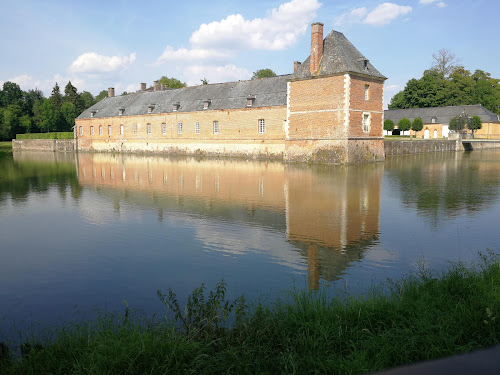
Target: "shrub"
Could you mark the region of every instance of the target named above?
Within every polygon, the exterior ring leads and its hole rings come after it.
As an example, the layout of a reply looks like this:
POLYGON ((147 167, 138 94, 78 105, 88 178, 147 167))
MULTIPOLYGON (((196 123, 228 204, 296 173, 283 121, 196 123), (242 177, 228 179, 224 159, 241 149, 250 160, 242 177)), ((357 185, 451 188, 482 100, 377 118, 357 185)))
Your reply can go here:
POLYGON ((406 118, 402 118, 398 123, 398 129, 403 132, 406 131, 410 130, 411 126, 411 122, 410 120, 406 118))
POLYGON ((423 122, 421 118, 415 118, 411 126, 411 129, 416 132, 421 131, 423 128, 423 122))
POLYGON ((393 131, 395 126, 393 120, 389 119, 385 119, 384 122, 383 129, 387 131, 393 131))

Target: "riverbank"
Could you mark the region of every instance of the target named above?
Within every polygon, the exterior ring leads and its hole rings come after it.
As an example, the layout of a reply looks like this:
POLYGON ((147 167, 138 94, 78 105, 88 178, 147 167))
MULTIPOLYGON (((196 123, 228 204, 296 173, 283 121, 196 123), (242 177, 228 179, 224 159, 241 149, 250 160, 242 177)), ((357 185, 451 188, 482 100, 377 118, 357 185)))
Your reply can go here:
POLYGON ((0 142, 0 153, 8 153, 12 152, 12 142, 0 142))
POLYGON ((160 323, 147 322, 137 323, 129 319, 130 312, 128 306, 123 314, 103 317, 99 321, 74 324, 57 331, 51 343, 33 341, 20 348, 24 354, 21 359, 9 359, 4 345, 0 350, 3 360, 0 369, 3 374, 40 373, 65 374, 87 373, 98 374, 175 373, 345 373, 360 374, 488 347, 500 343, 500 260, 498 255, 490 254, 473 267, 456 264, 440 274, 424 271, 396 282, 389 282, 382 288, 373 289, 362 297, 340 296, 330 301, 320 292, 293 292, 282 300, 275 301, 269 308, 259 304, 249 309, 244 300, 230 301, 225 300, 225 286, 222 282, 209 296, 200 289, 194 291, 186 308, 177 305, 174 292, 159 293, 159 297, 176 312, 177 324, 175 329, 173 319, 160 323), (223 320, 227 318, 235 322, 230 329, 224 328, 223 320))

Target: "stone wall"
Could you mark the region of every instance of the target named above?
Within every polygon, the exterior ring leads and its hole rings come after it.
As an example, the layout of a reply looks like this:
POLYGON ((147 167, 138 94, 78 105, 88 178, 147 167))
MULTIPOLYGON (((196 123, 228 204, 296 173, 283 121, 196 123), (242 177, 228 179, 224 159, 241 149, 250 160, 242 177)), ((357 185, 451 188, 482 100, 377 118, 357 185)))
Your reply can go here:
POLYGON ((444 140, 410 140, 400 141, 388 140, 384 141, 385 156, 395 155, 412 154, 432 152, 457 151, 457 142, 453 140, 444 140))
POLYGON ((61 139, 30 139, 28 140, 12 140, 12 146, 13 150, 32 151, 41 151, 76 152, 76 144, 75 140, 61 139))

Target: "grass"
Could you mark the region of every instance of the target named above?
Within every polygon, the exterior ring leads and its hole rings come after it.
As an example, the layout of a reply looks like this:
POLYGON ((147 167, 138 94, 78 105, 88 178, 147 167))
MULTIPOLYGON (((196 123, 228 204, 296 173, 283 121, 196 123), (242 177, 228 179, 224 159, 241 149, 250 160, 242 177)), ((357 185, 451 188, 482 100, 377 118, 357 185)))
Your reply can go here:
POLYGON ((8 153, 12 152, 12 142, 8 141, 10 142, 0 142, 0 153, 8 153))
POLYGON ((215 290, 206 295, 203 287, 194 291, 187 306, 183 309, 178 305, 175 292, 157 293, 174 317, 160 322, 135 322, 129 318, 130 312, 127 306, 124 315, 106 315, 94 322, 75 324, 59 330, 51 342, 40 343, 34 342, 24 348, 24 355, 17 359, 5 354, 0 370, 2 374, 131 374, 189 373, 216 374, 338 373, 360 374, 487 347, 500 343, 500 258, 491 253, 473 266, 454 264, 442 273, 424 271, 396 282, 390 280, 383 288, 373 289, 361 297, 343 297, 328 299, 324 293, 291 291, 291 299, 278 300, 268 307, 258 304, 249 309, 243 299, 228 301, 225 296, 225 284, 221 282, 215 290), (232 327, 222 324, 231 311, 239 315, 232 327))

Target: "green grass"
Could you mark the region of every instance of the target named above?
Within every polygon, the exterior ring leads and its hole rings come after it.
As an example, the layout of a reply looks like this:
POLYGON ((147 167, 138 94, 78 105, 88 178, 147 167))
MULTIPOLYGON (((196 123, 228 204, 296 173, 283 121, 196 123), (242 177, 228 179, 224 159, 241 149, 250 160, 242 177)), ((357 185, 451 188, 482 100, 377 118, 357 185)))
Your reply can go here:
POLYGON ((38 133, 18 134, 16 135, 16 139, 20 140, 21 139, 74 139, 74 133, 72 132, 52 132, 48 133, 38 133))
POLYGON ((268 307, 258 304, 249 310, 243 300, 228 302, 225 297, 225 284, 219 284, 216 290, 207 296, 202 288, 194 291, 186 310, 176 304, 176 295, 171 291, 167 294, 159 293, 160 297, 176 316, 178 324, 175 329, 172 321, 135 323, 130 320, 128 306, 123 316, 107 315, 96 321, 72 325, 57 332, 54 341, 24 348, 25 355, 19 359, 5 359, 0 374, 188 374, 209 374, 232 373, 236 374, 321 373, 360 374, 487 347, 500 343, 500 261, 498 255, 490 254, 475 265, 454 264, 442 273, 424 272, 367 292, 363 297, 341 297, 330 299, 322 292, 290 291, 291 299, 278 300, 268 307), (224 312, 237 314, 238 318, 231 328, 224 328, 224 312))
POLYGON ((8 153, 12 152, 12 142, 8 141, 10 142, 0 142, 0 153, 8 153))

